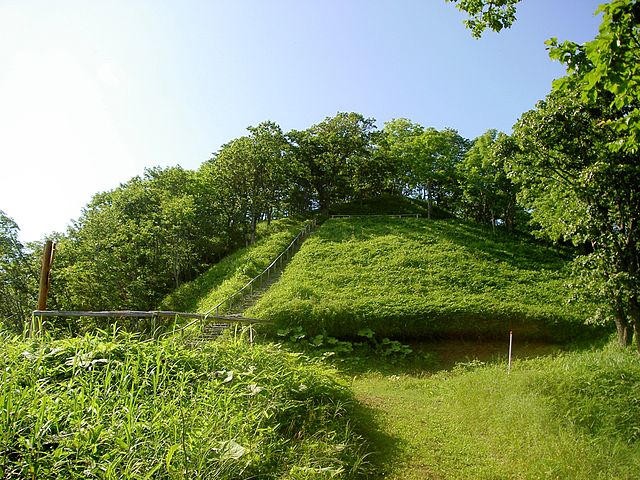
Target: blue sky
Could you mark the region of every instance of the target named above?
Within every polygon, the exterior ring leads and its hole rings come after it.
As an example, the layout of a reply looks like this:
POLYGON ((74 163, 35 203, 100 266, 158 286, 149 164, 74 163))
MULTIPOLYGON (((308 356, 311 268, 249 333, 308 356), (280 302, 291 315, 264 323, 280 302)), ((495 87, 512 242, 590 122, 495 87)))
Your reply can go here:
POLYGON ((462 24, 464 16, 444 0, 258 0, 164 1, 160 0, 64 1, 2 0, 0 8, 0 208, 19 223, 22 241, 41 239, 52 231, 63 231, 96 192, 114 188, 148 167, 176 165, 195 169, 225 142, 244 134, 246 127, 270 119, 286 130, 303 129, 341 111, 355 111, 376 119, 379 127, 392 118, 406 117, 425 126, 454 128, 470 139, 493 127, 508 133, 516 119, 550 91, 551 81, 564 73, 560 64, 550 61, 543 42, 552 36, 584 43, 595 36, 600 20, 592 15, 600 1, 587 0, 523 0, 513 29, 474 40, 462 24))

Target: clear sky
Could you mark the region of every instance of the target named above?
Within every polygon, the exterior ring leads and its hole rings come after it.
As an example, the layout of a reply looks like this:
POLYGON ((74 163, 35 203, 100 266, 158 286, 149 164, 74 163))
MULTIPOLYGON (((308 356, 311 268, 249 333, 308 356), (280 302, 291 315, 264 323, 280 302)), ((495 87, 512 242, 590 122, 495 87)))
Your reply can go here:
POLYGON ((341 111, 355 111, 376 119, 379 127, 392 118, 406 117, 425 126, 454 128, 470 140, 492 127, 507 132, 520 115, 549 93, 551 81, 564 73, 561 65, 549 60, 543 42, 552 36, 584 43, 595 36, 600 21, 593 14, 600 0, 523 0, 513 29, 498 34, 490 33, 475 41, 462 24, 463 15, 443 0, 156 0, 64 1, 0 0, 0 208, 20 225, 22 241, 39 240, 52 231, 64 231, 71 220, 77 218, 94 193, 114 188, 150 167, 175 165, 195 169, 228 141, 244 134, 246 127, 267 120, 276 121, 285 130, 306 128, 341 111))

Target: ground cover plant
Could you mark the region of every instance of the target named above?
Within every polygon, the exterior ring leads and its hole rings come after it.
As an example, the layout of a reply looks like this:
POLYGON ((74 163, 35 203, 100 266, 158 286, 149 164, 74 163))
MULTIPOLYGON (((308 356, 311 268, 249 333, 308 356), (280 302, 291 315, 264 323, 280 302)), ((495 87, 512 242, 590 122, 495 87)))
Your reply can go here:
POLYGON ((354 337, 362 328, 370 328, 380 338, 415 338, 439 336, 466 336, 505 337, 511 329, 518 338, 536 338, 562 342, 596 330, 583 325, 594 307, 577 301, 570 302, 567 283, 572 279, 567 257, 550 248, 475 224, 453 219, 435 220, 404 218, 349 218, 328 220, 302 247, 285 271, 279 283, 270 289, 246 315, 274 320, 280 329, 302 327, 308 336, 322 334, 339 337, 354 337))
MULTIPOLYGON (((406 480, 419 479, 478 479, 501 478, 534 479, 560 478, 583 479, 635 479, 640 475, 640 366, 636 354, 610 346, 602 349, 561 353, 544 357, 515 361, 509 374, 504 359, 496 361, 460 358, 453 370, 442 370, 431 358, 420 373, 411 360, 408 369, 373 360, 345 370, 360 401, 372 410, 386 437, 376 443, 378 453, 371 459, 387 469, 385 478, 406 480)), ((375 440, 379 434, 373 431, 370 438, 375 440)))
POLYGON ((362 469, 365 454, 362 440, 354 431, 349 420, 353 396, 328 367, 270 345, 251 347, 240 337, 191 348, 168 340, 143 343, 130 335, 115 333, 61 340, 34 342, 2 337, 3 349, 0 355, 0 477, 8 478, 267 478, 290 479, 317 478, 354 478, 362 469))
POLYGON ((261 272, 281 253, 304 227, 305 221, 300 218, 285 218, 269 223, 263 222, 258 225, 257 230, 259 239, 256 243, 241 249, 218 262, 207 271, 194 280, 181 286, 173 292, 162 302, 161 307, 172 310, 190 312, 205 312, 239 289, 261 272))

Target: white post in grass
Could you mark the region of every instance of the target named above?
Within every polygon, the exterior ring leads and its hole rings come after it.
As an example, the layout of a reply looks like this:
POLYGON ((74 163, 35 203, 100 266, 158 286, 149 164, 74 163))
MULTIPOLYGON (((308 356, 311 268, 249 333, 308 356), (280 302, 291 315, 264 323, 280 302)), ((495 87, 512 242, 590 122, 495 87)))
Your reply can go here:
POLYGON ((510 374, 511 365, 512 355, 512 341, 513 335, 511 330, 509 336, 508 364, 508 369, 507 373, 510 374))

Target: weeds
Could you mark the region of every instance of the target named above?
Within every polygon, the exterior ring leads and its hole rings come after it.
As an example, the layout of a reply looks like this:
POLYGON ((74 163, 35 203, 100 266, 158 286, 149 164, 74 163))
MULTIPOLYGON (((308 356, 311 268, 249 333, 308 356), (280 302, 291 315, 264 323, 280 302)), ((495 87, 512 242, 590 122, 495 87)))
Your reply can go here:
POLYGON ((349 418, 353 400, 347 388, 338 382, 332 372, 318 363, 270 346, 250 347, 242 341, 208 344, 191 350, 169 340, 140 344, 135 336, 116 331, 112 337, 92 336, 47 342, 32 342, 3 338, 4 348, 0 356, 0 477, 8 478, 303 478, 301 471, 331 472, 339 478, 354 477, 361 470, 365 452, 362 440, 352 429, 349 418))

